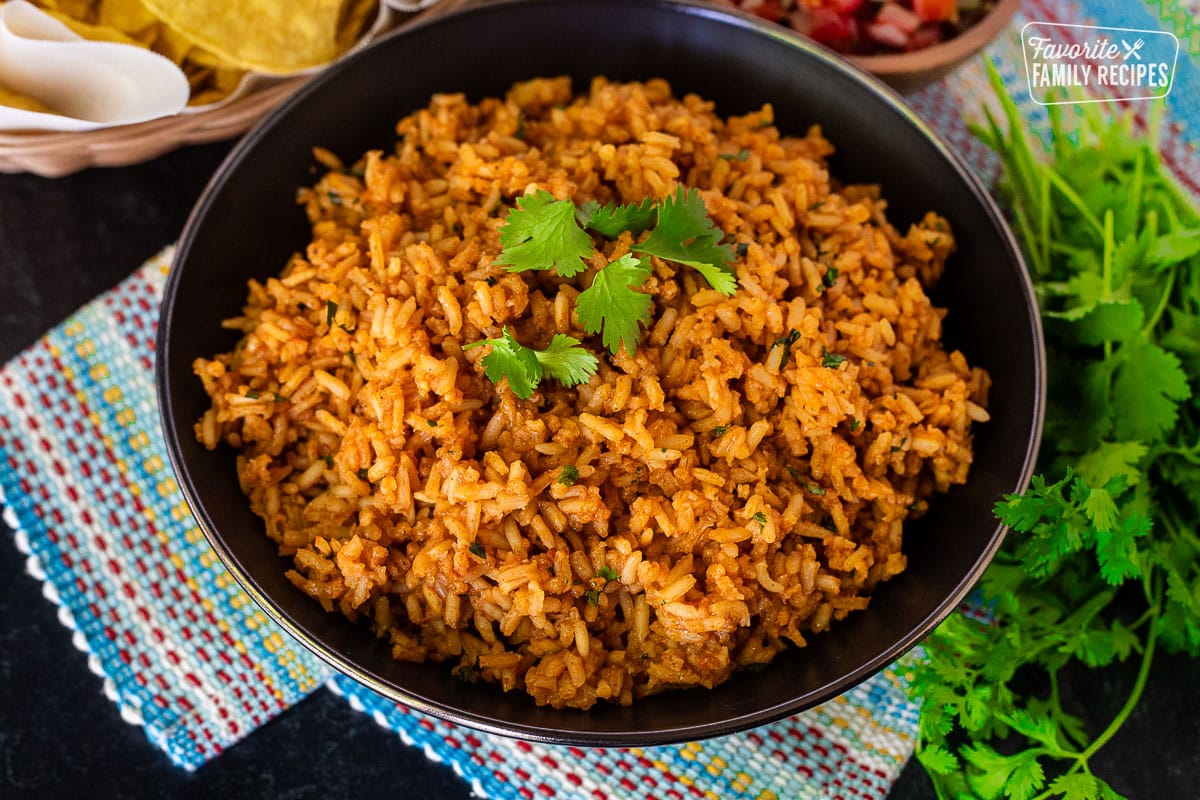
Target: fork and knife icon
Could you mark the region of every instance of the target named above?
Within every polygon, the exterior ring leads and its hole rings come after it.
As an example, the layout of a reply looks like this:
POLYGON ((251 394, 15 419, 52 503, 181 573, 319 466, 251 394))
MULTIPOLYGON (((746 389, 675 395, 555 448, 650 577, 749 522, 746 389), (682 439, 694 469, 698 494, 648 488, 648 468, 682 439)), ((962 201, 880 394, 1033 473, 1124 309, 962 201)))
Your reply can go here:
POLYGON ((1142 57, 1138 51, 1145 45, 1144 39, 1138 38, 1132 45, 1123 39, 1120 41, 1125 50, 1123 58, 1127 62, 1131 57, 1141 61, 1142 57))

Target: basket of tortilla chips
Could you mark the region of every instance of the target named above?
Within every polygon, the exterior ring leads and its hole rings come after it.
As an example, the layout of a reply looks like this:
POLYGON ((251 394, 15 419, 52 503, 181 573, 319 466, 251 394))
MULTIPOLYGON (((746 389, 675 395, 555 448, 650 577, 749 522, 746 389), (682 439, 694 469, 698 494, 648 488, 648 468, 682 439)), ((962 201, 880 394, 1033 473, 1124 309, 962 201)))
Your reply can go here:
POLYGON ((460 4, 462 0, 10 0, 0 3, 0 172, 31 172, 51 178, 91 166, 119 166, 143 161, 183 145, 214 141, 242 133, 328 64, 414 18, 420 10, 433 6, 429 13, 460 4))

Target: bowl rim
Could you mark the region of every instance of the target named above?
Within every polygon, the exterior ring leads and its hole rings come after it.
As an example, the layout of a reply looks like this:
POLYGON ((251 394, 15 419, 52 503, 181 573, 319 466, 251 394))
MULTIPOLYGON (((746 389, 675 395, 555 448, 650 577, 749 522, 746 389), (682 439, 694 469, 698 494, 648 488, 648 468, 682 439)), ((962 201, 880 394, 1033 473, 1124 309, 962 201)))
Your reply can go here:
MULTIPOLYGON (((167 380, 171 331, 183 264, 196 240, 198 228, 229 176, 276 124, 367 52, 430 26, 454 25, 477 14, 502 13, 507 6, 557 5, 562 0, 491 0, 485 3, 470 3, 386 34, 380 40, 321 73, 263 119, 238 142, 218 167, 188 216, 165 284, 156 339, 155 372, 160 418, 172 470, 197 524, 224 566, 263 612, 320 661, 389 699, 436 718, 494 734, 548 744, 607 747, 668 745, 725 735, 771 723, 837 697, 877 673, 915 646, 963 602, 1002 544, 1007 529, 997 520, 988 544, 950 593, 902 636, 855 667, 822 684, 819 690, 752 711, 688 726, 593 732, 583 728, 568 730, 498 719, 415 694, 387 681, 344 656, 288 616, 241 565, 211 521, 195 481, 187 469, 179 443, 181 435, 190 435, 192 421, 176 420, 167 380)), ((1034 342, 1033 419, 1015 491, 1024 491, 1033 475, 1042 436, 1046 399, 1046 352, 1037 302, 1022 251, 994 199, 961 158, 885 83, 823 46, 769 22, 698 0, 572 0, 577 6, 657 6, 670 12, 704 17, 718 23, 739 27, 784 43, 846 74, 876 96, 909 124, 936 150, 979 204, 1016 266, 1034 342)))

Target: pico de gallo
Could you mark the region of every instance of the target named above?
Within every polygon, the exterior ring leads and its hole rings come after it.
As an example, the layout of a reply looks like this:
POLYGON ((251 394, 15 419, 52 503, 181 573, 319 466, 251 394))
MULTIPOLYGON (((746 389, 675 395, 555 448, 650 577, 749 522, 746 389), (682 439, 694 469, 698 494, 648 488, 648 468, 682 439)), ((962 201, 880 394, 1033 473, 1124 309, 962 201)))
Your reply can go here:
POLYGON ((972 25, 993 9, 995 0, 830 0, 723 0, 729 4, 768 20, 790 26, 802 34, 845 54, 863 55, 907 52, 926 48, 951 38, 972 25))

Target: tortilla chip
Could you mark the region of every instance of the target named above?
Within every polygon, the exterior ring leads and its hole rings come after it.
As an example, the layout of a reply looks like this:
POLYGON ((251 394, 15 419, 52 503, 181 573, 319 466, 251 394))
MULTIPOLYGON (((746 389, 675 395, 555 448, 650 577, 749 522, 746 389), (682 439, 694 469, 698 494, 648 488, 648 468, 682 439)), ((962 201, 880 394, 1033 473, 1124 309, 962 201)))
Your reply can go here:
POLYGON ((95 24, 98 19, 98 12, 99 0, 34 0, 34 4, 39 6, 46 10, 55 12, 69 18, 90 24, 95 24))
POLYGON ((154 50, 182 67, 192 88, 189 106, 217 103, 236 89, 249 70, 284 75, 327 63, 351 47, 361 36, 378 10, 378 0, 33 0, 85 39, 138 45, 154 50))
POLYGON ((46 113, 55 113, 52 109, 39 101, 26 95, 8 89, 0 84, 0 105, 23 110, 46 113))
POLYGON ((339 23, 337 38, 339 52, 343 52, 353 46, 368 26, 376 11, 377 5, 376 0, 351 0, 346 6, 343 17, 339 23))
POLYGON ((82 38, 92 41, 110 42, 148 47, 148 43, 138 39, 123 31, 113 27, 101 25, 70 16, 57 10, 45 9, 49 14, 61 22, 82 38))
POLYGON ((330 62, 346 49, 339 35, 348 4, 358 7, 352 0, 223 0, 143 0, 146 6, 171 27, 198 45, 224 59, 232 66, 272 74, 288 74, 330 62))
POLYGON ((200 106, 215 103, 224 99, 236 89, 245 75, 244 71, 235 70, 202 68, 196 68, 189 73, 189 78, 192 88, 192 94, 188 102, 189 106, 200 106))
POLYGON ((98 25, 117 29, 130 35, 141 42, 152 42, 159 26, 159 19, 147 9, 141 0, 99 0, 97 19, 98 25))
POLYGON ((180 65, 187 77, 192 90, 188 105, 193 106, 206 105, 220 101, 236 89, 247 71, 232 66, 220 57, 194 44, 187 37, 160 23, 157 28, 157 35, 150 47, 180 65))

